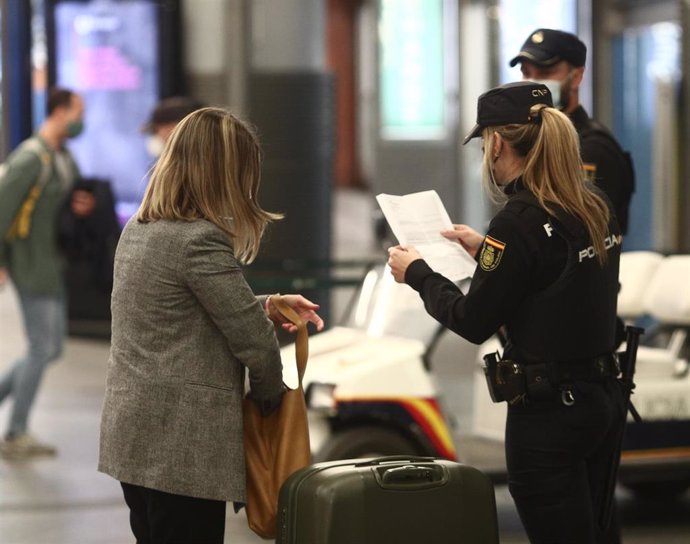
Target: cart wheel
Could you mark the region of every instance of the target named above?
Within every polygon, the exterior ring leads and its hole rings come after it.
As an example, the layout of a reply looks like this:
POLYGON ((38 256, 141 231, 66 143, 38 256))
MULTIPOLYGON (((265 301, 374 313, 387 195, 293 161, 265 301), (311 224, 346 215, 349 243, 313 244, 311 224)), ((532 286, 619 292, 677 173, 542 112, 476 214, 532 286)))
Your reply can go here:
POLYGON ((390 455, 423 455, 428 454, 410 440, 398 432, 380 427, 374 426, 351 428, 335 433, 314 456, 314 461, 319 462, 343 459, 374 457, 390 455))

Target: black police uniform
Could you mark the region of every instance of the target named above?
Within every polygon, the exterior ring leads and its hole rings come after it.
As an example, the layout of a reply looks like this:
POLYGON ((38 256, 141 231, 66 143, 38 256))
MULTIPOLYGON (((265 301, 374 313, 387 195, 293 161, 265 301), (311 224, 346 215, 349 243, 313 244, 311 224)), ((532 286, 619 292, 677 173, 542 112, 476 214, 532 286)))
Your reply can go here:
POLYGON ((599 266, 585 228, 581 222, 554 206, 554 215, 550 217, 519 179, 505 189, 511 196, 501 211, 494 217, 477 258, 478 264, 468 293, 465 297, 452 282, 435 272, 421 259, 409 264, 404 281, 419 292, 428 312, 442 324, 472 342, 481 344, 505 324, 508 338, 503 357, 529 365, 549 362, 554 369, 582 369, 569 379, 566 372, 551 376, 553 392, 538 400, 531 399, 509 406, 506 430, 506 453, 510 489, 531 542, 538 543, 563 543, 616 542, 616 537, 599 535, 595 518, 603 499, 604 485, 615 446, 615 435, 624 419, 619 388, 610 371, 597 376, 590 372, 594 360, 614 350, 618 267, 620 252, 620 231, 613 216, 607 241, 608 261, 604 267, 599 266))
MULTIPOLYGON (((604 191, 611 201, 623 234, 628 232, 628 207, 635 188, 633 163, 629 153, 625 152, 607 128, 591 119, 582 107, 578 106, 569 116, 579 134, 581 146, 581 155, 587 175, 604 191)), ((545 28, 539 28, 530 34, 523 44, 519 53, 508 63, 512 67, 522 62, 528 62, 543 68, 552 66, 561 61, 565 61, 576 67, 585 67, 587 49, 584 43, 574 35, 563 31, 545 28)))
POLYGON ((633 164, 630 155, 622 149, 612 134, 602 125, 592 120, 582 106, 578 106, 569 116, 580 137, 581 151, 581 156, 587 172, 591 173, 592 181, 605 192, 611 201, 622 232, 626 234, 628 230, 629 204, 635 188, 633 164))

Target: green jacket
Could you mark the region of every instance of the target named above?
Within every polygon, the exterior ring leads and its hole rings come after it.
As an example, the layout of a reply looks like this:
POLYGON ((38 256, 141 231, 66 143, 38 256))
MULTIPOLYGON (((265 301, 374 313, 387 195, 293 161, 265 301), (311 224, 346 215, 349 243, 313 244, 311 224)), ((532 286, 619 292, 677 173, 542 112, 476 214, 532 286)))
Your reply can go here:
POLYGON ((57 241, 57 226, 61 207, 79 173, 76 164, 69 151, 64 148, 58 151, 52 150, 39 136, 35 136, 43 145, 50 158, 50 175, 37 200, 32 214, 28 237, 6 241, 6 237, 22 205, 33 187, 38 183, 43 167, 41 158, 33 151, 18 149, 7 158, 5 175, 0 180, 0 267, 7 267, 15 287, 21 292, 42 295, 59 295, 63 289, 62 260, 57 241))

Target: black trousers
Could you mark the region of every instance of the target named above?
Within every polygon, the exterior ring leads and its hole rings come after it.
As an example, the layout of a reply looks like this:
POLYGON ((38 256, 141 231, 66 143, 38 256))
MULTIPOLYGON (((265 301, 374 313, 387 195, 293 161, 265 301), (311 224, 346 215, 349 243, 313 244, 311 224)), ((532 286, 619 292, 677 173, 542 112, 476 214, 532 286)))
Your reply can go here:
POLYGON ((506 428, 506 452, 509 488, 531 544, 618 544, 620 540, 617 519, 605 533, 599 527, 599 516, 603 501, 606 481, 616 443, 616 436, 625 417, 622 405, 620 386, 612 378, 603 383, 577 382, 571 386, 575 404, 565 405, 559 394, 552 399, 509 407, 506 428))
POLYGON ((177 495, 121 482, 126 502, 130 510, 130 522, 137 544, 224 544, 226 502, 177 495))

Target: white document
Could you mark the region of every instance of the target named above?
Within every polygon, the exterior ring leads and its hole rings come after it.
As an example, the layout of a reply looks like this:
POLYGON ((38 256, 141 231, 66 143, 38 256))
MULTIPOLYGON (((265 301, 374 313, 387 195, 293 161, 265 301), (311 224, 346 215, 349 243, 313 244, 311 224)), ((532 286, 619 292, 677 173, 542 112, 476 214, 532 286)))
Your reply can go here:
POLYGON ((453 226, 448 214, 436 191, 430 190, 401 196, 379 194, 376 198, 387 221, 400 244, 404 246, 410 245, 415 247, 430 267, 452 281, 456 282, 472 277, 477 263, 459 243, 447 239, 439 233, 443 230, 452 230, 453 226))

